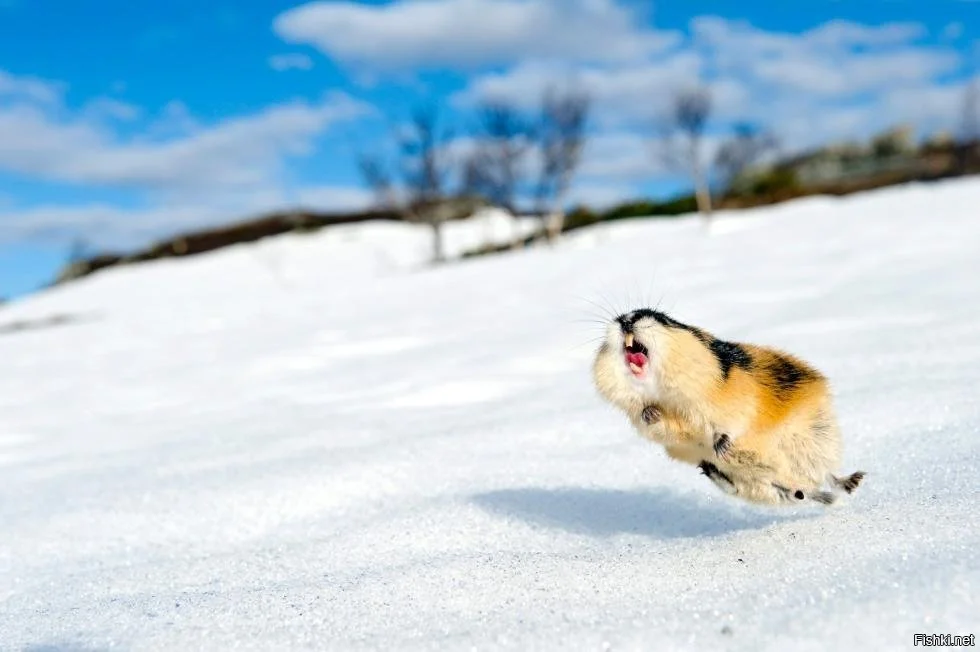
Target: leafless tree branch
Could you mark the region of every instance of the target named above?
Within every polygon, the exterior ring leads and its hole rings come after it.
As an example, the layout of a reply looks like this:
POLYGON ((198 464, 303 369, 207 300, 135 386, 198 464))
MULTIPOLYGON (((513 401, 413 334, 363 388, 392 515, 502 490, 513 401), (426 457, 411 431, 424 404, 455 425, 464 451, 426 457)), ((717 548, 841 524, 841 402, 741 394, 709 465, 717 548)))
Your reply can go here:
POLYGON ((396 205, 395 191, 390 172, 385 166, 381 158, 376 155, 360 154, 357 163, 361 176, 374 195, 376 203, 382 208, 393 209, 396 205))
POLYGON ((490 200, 513 214, 517 214, 516 199, 524 169, 523 163, 531 147, 532 126, 513 105, 500 101, 490 101, 483 104, 478 111, 479 126, 477 150, 474 154, 475 161, 483 167, 483 192, 490 200))
POLYGON ((405 220, 429 224, 433 234, 433 257, 436 262, 444 261, 442 226, 449 213, 439 205, 446 195, 447 180, 454 161, 448 145, 453 137, 452 130, 442 127, 438 110, 434 104, 415 108, 407 126, 395 135, 396 151, 393 163, 386 165, 379 156, 359 155, 358 164, 361 176, 374 193, 379 204, 399 211, 405 220), (396 197, 393 169, 397 171, 403 196, 401 201, 396 197))
POLYGON ((582 152, 586 141, 586 130, 592 101, 590 95, 583 90, 571 90, 562 94, 551 88, 544 92, 536 135, 541 158, 536 194, 539 209, 545 216, 545 232, 549 240, 555 240, 563 229, 565 215, 564 204, 575 172, 580 165, 582 152))
POLYGON ((712 96, 706 88, 696 87, 678 92, 674 97, 666 117, 657 127, 657 145, 660 160, 669 168, 689 174, 694 184, 699 210, 709 219, 712 213, 711 194, 708 176, 703 159, 703 139, 713 108, 712 96))
POLYGON ((964 94, 962 112, 961 137, 963 142, 974 142, 980 139, 980 76, 971 81, 967 87, 964 94))
POLYGON ((730 186, 736 180, 750 167, 758 162, 766 155, 777 150, 779 146, 779 141, 772 133, 763 130, 752 123, 743 122, 735 125, 733 136, 721 146, 715 158, 715 164, 726 186, 730 186))

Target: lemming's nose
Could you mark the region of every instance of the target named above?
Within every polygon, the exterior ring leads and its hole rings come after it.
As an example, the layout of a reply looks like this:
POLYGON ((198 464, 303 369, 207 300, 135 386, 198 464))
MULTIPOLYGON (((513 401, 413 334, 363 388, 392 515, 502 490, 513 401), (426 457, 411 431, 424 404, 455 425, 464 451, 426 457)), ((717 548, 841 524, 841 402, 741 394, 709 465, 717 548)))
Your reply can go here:
POLYGON ((623 314, 616 317, 615 321, 619 323, 621 331, 625 334, 631 332, 633 328, 633 324, 629 314, 623 314))

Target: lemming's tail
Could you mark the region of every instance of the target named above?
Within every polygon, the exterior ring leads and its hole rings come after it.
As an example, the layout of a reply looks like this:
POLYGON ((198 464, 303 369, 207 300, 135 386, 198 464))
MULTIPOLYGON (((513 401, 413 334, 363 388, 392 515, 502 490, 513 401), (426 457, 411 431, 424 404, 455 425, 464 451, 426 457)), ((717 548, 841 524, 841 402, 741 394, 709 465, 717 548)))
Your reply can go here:
POLYGON ((866 474, 864 471, 858 471, 846 477, 838 477, 831 474, 831 480, 833 485, 849 494, 851 494, 860 484, 866 474))

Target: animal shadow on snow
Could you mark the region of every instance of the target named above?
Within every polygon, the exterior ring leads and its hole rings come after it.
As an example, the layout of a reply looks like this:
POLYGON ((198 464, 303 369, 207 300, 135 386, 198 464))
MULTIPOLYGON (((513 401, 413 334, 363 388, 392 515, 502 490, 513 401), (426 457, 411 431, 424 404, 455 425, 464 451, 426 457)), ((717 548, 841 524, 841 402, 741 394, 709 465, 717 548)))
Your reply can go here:
POLYGON ((757 530, 773 524, 800 519, 803 514, 766 512, 753 506, 725 505, 720 498, 704 499, 665 490, 656 491, 571 488, 520 488, 494 491, 475 495, 471 499, 485 510, 510 517, 515 517, 536 525, 560 528, 570 532, 598 536, 608 536, 620 534, 635 534, 664 538, 685 538, 722 535, 741 530, 757 530))

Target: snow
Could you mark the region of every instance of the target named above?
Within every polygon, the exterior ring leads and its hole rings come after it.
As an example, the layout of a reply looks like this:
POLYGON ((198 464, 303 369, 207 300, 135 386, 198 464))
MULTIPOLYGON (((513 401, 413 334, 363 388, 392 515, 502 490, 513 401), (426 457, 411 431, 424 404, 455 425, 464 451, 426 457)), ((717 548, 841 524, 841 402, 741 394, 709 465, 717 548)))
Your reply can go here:
MULTIPOLYGON (((0 324, 70 315, 69 323, 0 334, 0 650, 362 650, 579 649, 740 650, 912 649, 914 633, 980 634, 980 523, 977 519, 980 448, 980 180, 900 187, 841 199, 815 198, 719 217, 709 232, 695 219, 624 221, 574 232, 560 245, 431 267, 423 265, 431 235, 423 228, 393 224, 356 225, 273 239, 200 256, 109 270, 0 309, 0 324), (724 337, 781 346, 809 359, 832 378, 845 437, 844 471, 868 471, 861 489, 839 508, 766 509, 736 502, 635 434, 590 386, 589 365, 604 314, 646 302, 724 337)), ((457 225, 448 241, 455 254, 488 235, 486 222, 457 225)))

